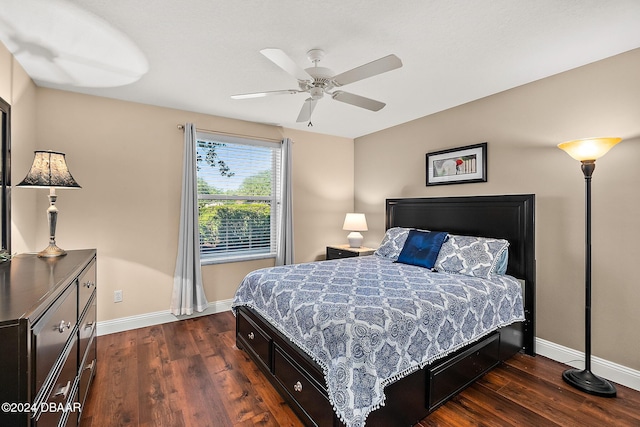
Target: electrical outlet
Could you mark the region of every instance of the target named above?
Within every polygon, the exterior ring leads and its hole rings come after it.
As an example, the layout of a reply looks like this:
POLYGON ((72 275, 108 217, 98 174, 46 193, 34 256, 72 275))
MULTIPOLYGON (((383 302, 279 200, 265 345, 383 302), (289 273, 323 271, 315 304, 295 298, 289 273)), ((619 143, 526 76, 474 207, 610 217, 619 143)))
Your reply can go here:
POLYGON ((121 290, 117 290, 115 291, 114 292, 114 303, 122 302, 123 300, 123 291, 121 290))

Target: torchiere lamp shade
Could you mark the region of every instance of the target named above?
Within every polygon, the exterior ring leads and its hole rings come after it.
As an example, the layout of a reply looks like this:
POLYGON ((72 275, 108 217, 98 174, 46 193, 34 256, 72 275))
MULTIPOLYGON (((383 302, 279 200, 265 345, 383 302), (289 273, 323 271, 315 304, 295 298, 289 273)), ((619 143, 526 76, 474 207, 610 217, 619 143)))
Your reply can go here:
POLYGON ((33 163, 30 170, 25 178, 17 186, 22 187, 55 188, 81 188, 70 173, 67 166, 64 153, 51 151, 35 151, 33 163))
POLYGON ((563 150, 572 157, 578 161, 595 160, 603 156, 614 146, 621 141, 621 138, 589 138, 585 139, 579 139, 558 144, 558 148, 563 150))

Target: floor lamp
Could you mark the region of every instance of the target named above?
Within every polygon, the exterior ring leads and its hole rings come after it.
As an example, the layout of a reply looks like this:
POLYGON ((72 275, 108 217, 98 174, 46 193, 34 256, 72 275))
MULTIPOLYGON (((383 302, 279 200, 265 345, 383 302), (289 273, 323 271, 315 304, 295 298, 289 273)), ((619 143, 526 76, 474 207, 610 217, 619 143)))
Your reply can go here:
POLYGON ((564 381, 576 388, 590 394, 605 397, 616 397, 616 388, 608 381, 595 375, 591 371, 591 180, 596 160, 604 155, 615 145, 620 142, 621 138, 590 138, 561 143, 557 146, 575 159, 581 162, 581 166, 585 179, 585 205, 586 209, 585 226, 585 250, 585 370, 570 369, 563 372, 562 376, 564 381))

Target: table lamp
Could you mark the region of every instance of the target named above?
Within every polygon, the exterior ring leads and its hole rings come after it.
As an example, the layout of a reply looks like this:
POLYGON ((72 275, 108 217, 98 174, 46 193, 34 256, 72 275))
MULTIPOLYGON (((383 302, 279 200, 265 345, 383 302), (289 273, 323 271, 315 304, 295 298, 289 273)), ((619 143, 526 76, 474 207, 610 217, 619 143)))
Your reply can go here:
POLYGON ((368 231, 365 214, 361 213, 347 213, 345 219, 343 226, 343 230, 352 231, 348 236, 347 235, 350 247, 354 248, 358 248, 362 246, 363 237, 360 231, 368 231))
POLYGON ((55 188, 81 188, 69 172, 65 159, 65 154, 60 152, 48 151, 35 151, 33 163, 30 170, 24 180, 16 186, 20 187, 43 188, 49 188, 49 199, 50 205, 47 211, 50 237, 48 247, 38 253, 38 257, 52 258, 66 255, 67 252, 57 246, 55 240, 55 233, 58 211, 55 205, 57 197, 55 193, 55 188))

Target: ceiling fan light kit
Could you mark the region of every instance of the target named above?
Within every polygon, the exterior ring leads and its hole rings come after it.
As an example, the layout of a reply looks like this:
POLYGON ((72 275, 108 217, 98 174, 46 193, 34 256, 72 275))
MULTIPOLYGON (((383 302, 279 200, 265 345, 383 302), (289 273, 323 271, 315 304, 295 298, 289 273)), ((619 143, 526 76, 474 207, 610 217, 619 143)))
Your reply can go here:
POLYGON ((307 52, 307 57, 314 65, 306 69, 301 68, 285 53, 281 49, 269 48, 259 51, 266 57, 283 70, 297 79, 299 89, 291 89, 232 95, 232 99, 246 99, 276 95, 306 93, 310 95, 304 102, 296 121, 301 122, 309 121, 317 102, 327 94, 334 100, 352 105, 372 111, 380 111, 386 104, 382 102, 340 90, 332 91, 336 88, 402 67, 402 62, 398 57, 392 54, 336 75, 329 69, 317 65, 324 58, 325 52, 321 49, 312 49, 307 52))

